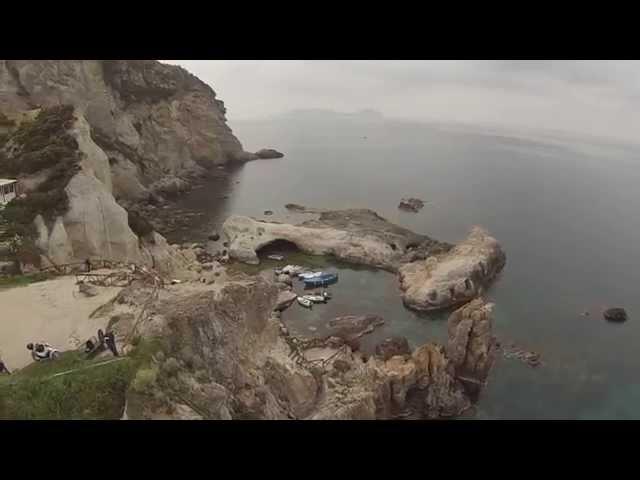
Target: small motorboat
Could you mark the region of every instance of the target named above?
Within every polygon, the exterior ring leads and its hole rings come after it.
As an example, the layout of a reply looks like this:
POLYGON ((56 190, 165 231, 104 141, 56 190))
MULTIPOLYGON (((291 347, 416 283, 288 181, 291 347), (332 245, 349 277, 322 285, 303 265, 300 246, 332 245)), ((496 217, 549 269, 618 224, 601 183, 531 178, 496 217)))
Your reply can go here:
POLYGON ((313 302, 307 298, 298 296, 297 299, 298 303, 302 306, 306 307, 307 308, 312 308, 312 304, 313 302))
POLYGON ((313 287, 326 286, 338 282, 338 275, 334 273, 325 273, 320 276, 316 276, 312 278, 303 279, 306 288, 313 287))
POLYGON ((298 279, 305 280, 319 277, 325 274, 322 272, 307 272, 305 273, 299 273, 298 275, 298 279))
POLYGON ((326 303, 327 299, 322 295, 305 295, 301 298, 309 299, 308 300, 314 303, 326 303))
POLYGON ((284 259, 284 256, 275 254, 271 254, 273 255, 268 255, 268 257, 267 258, 272 260, 281 261, 284 259))

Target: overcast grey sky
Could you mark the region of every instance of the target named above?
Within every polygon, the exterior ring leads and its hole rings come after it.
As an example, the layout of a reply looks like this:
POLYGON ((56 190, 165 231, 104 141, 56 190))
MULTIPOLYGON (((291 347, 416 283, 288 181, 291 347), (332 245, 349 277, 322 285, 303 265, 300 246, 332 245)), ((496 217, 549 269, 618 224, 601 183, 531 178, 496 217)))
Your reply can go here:
POLYGON ((269 116, 294 109, 323 108, 345 112, 363 109, 375 109, 390 117, 498 125, 518 127, 553 129, 630 140, 640 144, 640 62, 634 61, 268 61, 204 61, 167 60, 166 63, 179 64, 212 86, 227 107, 229 121, 269 116))

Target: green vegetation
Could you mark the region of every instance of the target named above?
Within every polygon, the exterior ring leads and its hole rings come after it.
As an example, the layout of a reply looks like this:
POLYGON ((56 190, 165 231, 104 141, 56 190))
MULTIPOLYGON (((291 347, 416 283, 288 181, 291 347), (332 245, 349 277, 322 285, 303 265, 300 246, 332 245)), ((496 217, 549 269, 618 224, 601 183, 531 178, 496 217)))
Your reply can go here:
MULTIPOLYGON (((119 419, 123 411, 127 391, 134 378, 138 378, 140 372, 157 368, 152 363, 152 355, 161 347, 158 340, 144 340, 129 356, 116 359, 110 357, 87 360, 84 354, 79 351, 64 352, 59 359, 49 362, 33 363, 11 375, 0 376, 0 419, 119 419), (103 365, 97 365, 104 362, 110 362, 103 365)), ((147 381, 147 388, 152 384, 147 381)))
POLYGON ((15 253, 22 255, 21 261, 40 259, 32 240, 36 234, 33 221, 37 214, 41 214, 45 220, 52 221, 56 216, 65 214, 68 209, 68 199, 65 189, 69 181, 79 170, 79 154, 77 141, 67 132, 75 120, 73 106, 63 105, 42 110, 33 122, 23 122, 16 131, 9 135, 6 143, 12 146, 0 151, 0 176, 18 178, 46 170, 46 179, 24 198, 16 198, 7 205, 2 212, 2 219, 6 225, 4 232, 5 237, 10 238, 17 236, 23 239, 20 251, 15 253))
POLYGON ((0 277, 0 290, 3 289, 15 287, 24 286, 34 283, 46 280, 52 277, 50 273, 44 272, 39 272, 32 274, 19 275, 15 275, 4 277, 0 277))

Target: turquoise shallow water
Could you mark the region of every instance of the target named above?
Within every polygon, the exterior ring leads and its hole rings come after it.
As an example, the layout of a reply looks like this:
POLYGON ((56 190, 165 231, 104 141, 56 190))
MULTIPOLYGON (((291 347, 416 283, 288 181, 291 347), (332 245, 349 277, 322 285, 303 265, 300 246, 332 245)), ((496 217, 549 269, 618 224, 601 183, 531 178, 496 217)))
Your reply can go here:
MULTIPOLYGON (((181 207, 203 209, 208 213, 197 221, 187 239, 216 230, 230 213, 262 217, 264 209, 274 210, 274 220, 291 221, 298 220, 284 209, 285 202, 327 208, 366 207, 407 228, 453 243, 462 239, 474 223, 485 226, 501 242, 507 254, 506 270, 487 296, 495 303, 495 331, 502 341, 512 341, 542 354, 544 365, 535 369, 511 360, 499 360, 478 405, 478 418, 640 418, 640 358, 637 347, 640 336, 640 303, 639 206, 640 150, 634 147, 574 140, 542 140, 448 130, 437 126, 388 121, 369 122, 341 119, 308 120, 285 117, 275 121, 233 124, 248 151, 271 146, 287 153, 284 159, 252 162, 234 170, 228 179, 217 180, 181 199, 181 207), (631 319, 623 324, 606 323, 601 316, 602 307, 624 305, 631 319), (428 202, 422 211, 414 215, 396 209, 402 196, 416 196, 428 202), (229 199, 220 200, 221 192, 229 192, 229 199)), ((386 272, 354 270, 338 265, 340 279, 333 302, 306 312, 296 305, 284 317, 303 333, 310 326, 320 327, 333 316, 349 313, 376 313, 386 318, 385 328, 375 335, 402 334, 413 344, 445 338, 446 316, 421 316, 402 308, 394 277, 386 272)))

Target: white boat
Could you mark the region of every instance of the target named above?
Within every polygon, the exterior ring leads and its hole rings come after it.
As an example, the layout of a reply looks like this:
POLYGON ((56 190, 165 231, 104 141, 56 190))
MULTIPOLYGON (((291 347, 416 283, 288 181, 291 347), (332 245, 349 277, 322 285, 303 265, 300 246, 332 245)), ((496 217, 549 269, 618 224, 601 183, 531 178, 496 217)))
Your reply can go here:
POLYGON ((325 303, 327 298, 322 295, 305 295, 302 297, 314 303, 325 303))
POLYGON ((312 301, 304 297, 302 297, 298 296, 297 299, 298 303, 303 306, 307 308, 311 308, 312 306, 312 301))
POLYGON ((284 256, 275 254, 271 254, 273 255, 270 255, 266 258, 273 260, 280 261, 284 259, 284 256))
POLYGON ((305 280, 311 279, 319 277, 323 275, 323 272, 308 272, 306 273, 299 273, 298 276, 300 279, 305 280))

